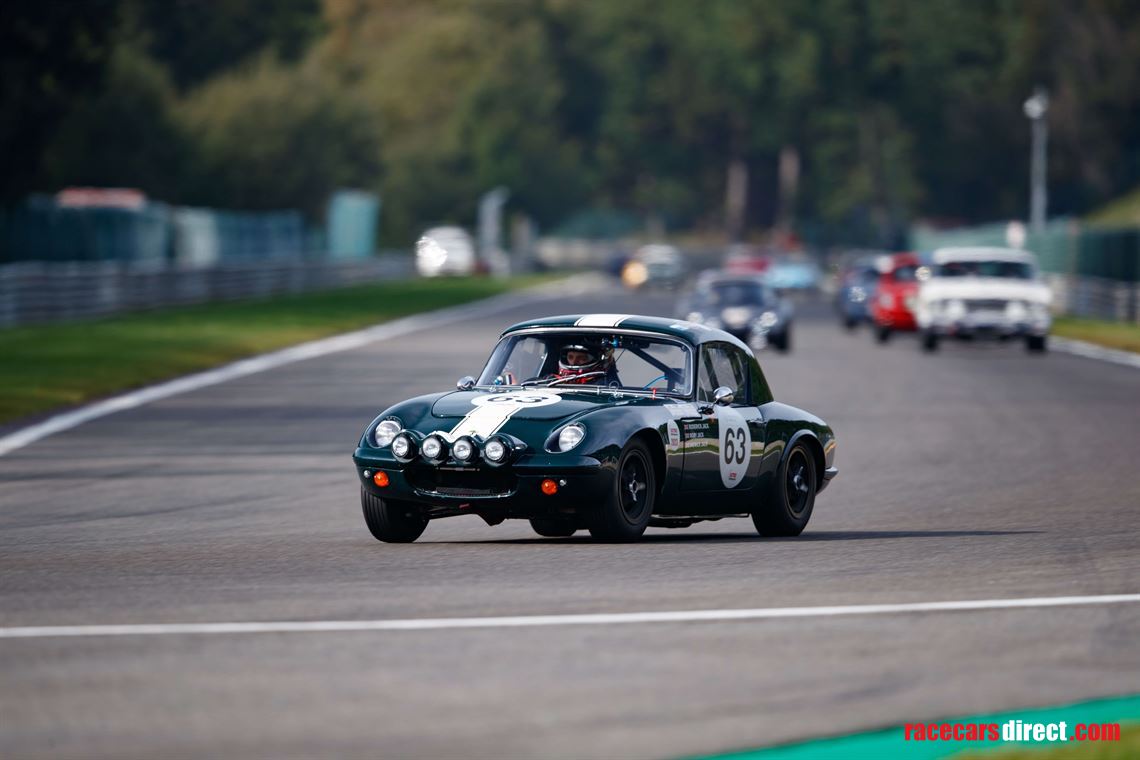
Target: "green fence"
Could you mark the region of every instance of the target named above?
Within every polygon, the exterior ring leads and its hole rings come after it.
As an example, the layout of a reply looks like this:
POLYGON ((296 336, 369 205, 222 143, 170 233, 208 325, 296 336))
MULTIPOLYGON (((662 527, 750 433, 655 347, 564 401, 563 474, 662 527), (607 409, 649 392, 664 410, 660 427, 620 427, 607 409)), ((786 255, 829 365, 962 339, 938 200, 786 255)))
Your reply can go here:
MULTIPOLYGON (((1044 272, 1135 283, 1140 281, 1140 228, 1113 228, 1088 226, 1073 220, 1060 219, 1050 222, 1042 233, 1027 232, 1023 247, 1035 253, 1044 272)), ((918 251, 929 251, 941 247, 964 246, 1007 246, 1007 224, 999 223, 972 227, 941 230, 919 225, 911 230, 911 248, 918 251)))

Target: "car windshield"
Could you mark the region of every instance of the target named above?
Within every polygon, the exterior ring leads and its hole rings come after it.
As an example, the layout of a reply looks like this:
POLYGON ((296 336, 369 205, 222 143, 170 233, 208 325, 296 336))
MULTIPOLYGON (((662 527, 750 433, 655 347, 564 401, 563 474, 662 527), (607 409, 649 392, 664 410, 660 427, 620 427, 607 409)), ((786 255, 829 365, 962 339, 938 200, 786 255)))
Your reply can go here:
POLYGON ((894 269, 893 275, 895 282, 913 282, 917 281, 917 275, 918 265, 903 265, 894 269))
POLYGON ((479 386, 525 386, 578 388, 582 386, 625 391, 639 391, 687 396, 691 391, 690 349, 684 343, 673 339, 618 333, 559 331, 506 336, 495 348, 478 381, 479 386))
POLYGON ((764 305, 766 300, 765 287, 759 283, 744 281, 714 283, 709 287, 706 297, 710 304, 722 308, 739 306, 764 305))
POLYGON ((1034 275, 1032 266, 1028 263, 1011 261, 996 261, 979 260, 975 261, 949 261, 937 266, 935 270, 936 275, 940 277, 986 277, 1024 279, 1032 279, 1034 275))

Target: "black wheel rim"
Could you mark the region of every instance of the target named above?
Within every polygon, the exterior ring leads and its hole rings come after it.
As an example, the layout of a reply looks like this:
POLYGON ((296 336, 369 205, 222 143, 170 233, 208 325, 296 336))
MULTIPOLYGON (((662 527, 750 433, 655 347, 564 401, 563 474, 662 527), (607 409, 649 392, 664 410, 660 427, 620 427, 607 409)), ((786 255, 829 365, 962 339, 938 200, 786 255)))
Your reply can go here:
POLYGON ((626 459, 622 467, 618 483, 620 504, 627 519, 636 520, 641 516, 647 503, 649 496, 648 468, 646 462, 639 452, 632 452, 626 459))
POLYGON ((787 505, 790 512, 797 517, 801 515, 808 505, 811 496, 812 478, 810 465, 805 454, 800 448, 790 454, 785 475, 785 490, 787 505))

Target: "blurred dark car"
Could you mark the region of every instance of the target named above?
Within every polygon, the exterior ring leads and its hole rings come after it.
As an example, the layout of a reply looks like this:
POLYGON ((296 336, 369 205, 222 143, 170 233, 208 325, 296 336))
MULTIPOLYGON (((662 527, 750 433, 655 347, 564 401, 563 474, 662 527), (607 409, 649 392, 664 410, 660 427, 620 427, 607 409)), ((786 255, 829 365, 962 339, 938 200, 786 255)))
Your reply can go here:
POLYGON ((822 277, 822 272, 819 266, 814 261, 804 258, 783 258, 774 260, 764 275, 765 282, 780 293, 806 292, 816 292, 819 288, 822 277))
POLYGON ((681 299, 678 305, 678 315, 686 320, 728 332, 747 344, 754 350, 761 350, 770 344, 783 353, 791 349, 792 306, 764 283, 763 279, 754 275, 742 275, 724 272, 702 274, 691 292, 681 299))
POLYGON ((871 321, 870 306, 875 294, 880 272, 876 268, 874 259, 866 258, 853 261, 842 269, 838 276, 838 286, 834 300, 835 310, 842 324, 848 329, 853 329, 861 323, 871 321))

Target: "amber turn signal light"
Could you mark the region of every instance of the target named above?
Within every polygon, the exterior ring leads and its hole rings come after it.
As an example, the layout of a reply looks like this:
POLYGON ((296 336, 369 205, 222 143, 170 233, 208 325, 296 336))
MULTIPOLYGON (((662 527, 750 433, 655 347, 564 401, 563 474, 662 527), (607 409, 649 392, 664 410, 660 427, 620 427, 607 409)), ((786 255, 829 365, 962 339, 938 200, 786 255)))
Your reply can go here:
POLYGON ((541 483, 540 487, 543 494, 550 496, 556 494, 558 490, 558 485, 553 479, 544 479, 541 483))
POLYGON ((389 477, 385 471, 377 471, 373 477, 373 481, 376 486, 383 488, 389 486, 389 477))

